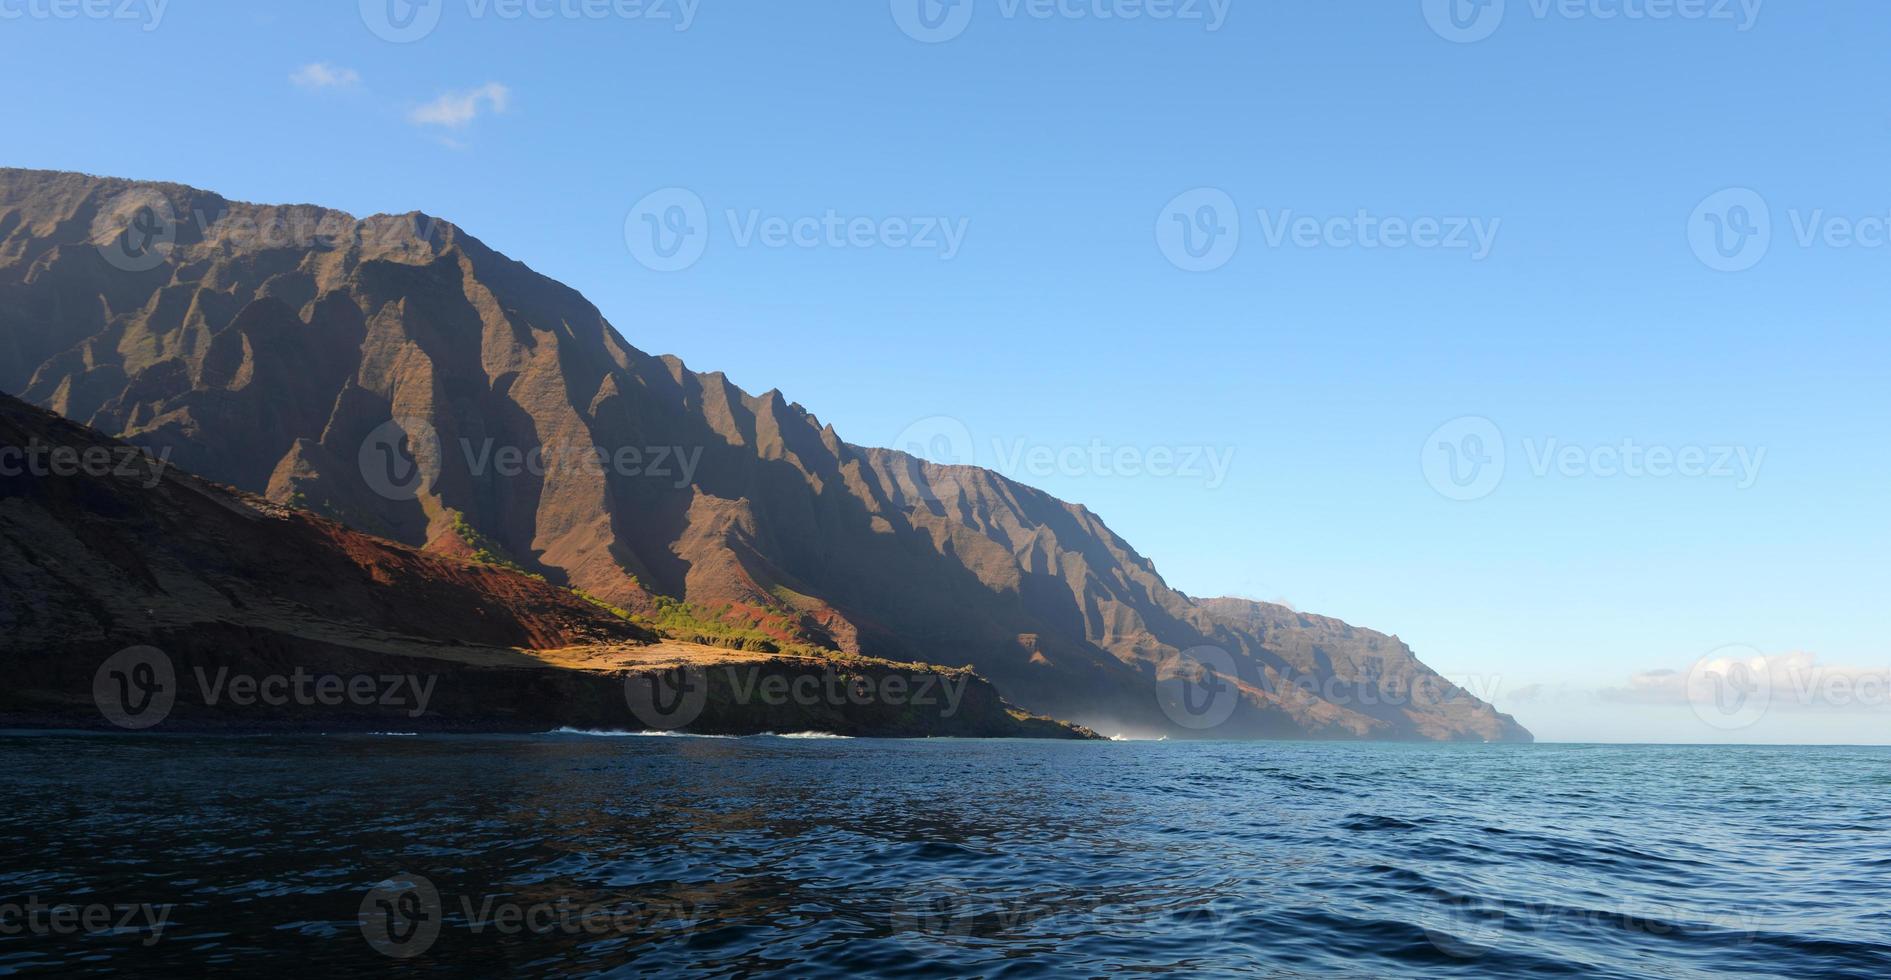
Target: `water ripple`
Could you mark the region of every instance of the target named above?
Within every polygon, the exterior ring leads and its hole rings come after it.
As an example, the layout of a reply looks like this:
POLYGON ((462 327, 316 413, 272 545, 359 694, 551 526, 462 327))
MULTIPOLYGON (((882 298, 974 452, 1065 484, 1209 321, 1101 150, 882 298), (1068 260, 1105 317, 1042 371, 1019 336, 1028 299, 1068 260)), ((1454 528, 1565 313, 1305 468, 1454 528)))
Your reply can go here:
POLYGON ((1891 973, 1891 911, 1883 750, 1177 743, 902 742, 813 738, 645 739, 555 735, 505 738, 131 738, 51 735, 0 739, 8 764, 0 775, 0 927, 11 906, 166 910, 161 929, 135 916, 124 930, 0 929, 0 972, 380 971, 406 952, 423 971, 561 975, 1020 976, 1142 973, 1401 976, 1883 976, 1891 973), (376 923, 431 923, 403 945, 373 934, 376 923))

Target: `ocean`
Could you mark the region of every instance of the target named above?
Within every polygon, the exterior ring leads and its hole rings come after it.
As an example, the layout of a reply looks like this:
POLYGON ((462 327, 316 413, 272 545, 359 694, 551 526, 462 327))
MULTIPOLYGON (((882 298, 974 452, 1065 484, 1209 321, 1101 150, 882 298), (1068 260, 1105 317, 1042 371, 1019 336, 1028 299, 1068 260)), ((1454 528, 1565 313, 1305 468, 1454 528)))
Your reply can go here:
POLYGON ((743 976, 1114 976, 1142 974, 1303 976, 1886 977, 1891 967, 1891 749, 1177 742, 904 741, 802 737, 702 738, 560 734, 525 737, 224 737, 31 734, 0 735, 0 973, 164 975, 334 973, 743 976))

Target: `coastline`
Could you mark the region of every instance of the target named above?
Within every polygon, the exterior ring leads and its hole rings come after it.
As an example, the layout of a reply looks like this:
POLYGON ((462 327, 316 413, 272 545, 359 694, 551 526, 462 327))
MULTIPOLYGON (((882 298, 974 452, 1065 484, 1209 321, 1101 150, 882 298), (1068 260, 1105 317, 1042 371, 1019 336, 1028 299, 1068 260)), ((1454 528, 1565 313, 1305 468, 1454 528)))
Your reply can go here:
POLYGON ((749 652, 674 642, 525 651, 400 644, 401 651, 348 649, 296 640, 292 650, 274 650, 251 634, 248 644, 218 642, 216 627, 203 626, 141 648, 17 656, 13 683, 0 696, 0 730, 138 731, 185 734, 367 734, 378 733, 536 735, 561 731, 742 736, 815 732, 847 737, 1103 739, 1087 728, 1024 712, 1007 702, 989 682, 973 671, 861 658, 827 659, 749 652), (116 660, 137 649, 157 654, 154 687, 166 690, 159 705, 118 705, 116 660))

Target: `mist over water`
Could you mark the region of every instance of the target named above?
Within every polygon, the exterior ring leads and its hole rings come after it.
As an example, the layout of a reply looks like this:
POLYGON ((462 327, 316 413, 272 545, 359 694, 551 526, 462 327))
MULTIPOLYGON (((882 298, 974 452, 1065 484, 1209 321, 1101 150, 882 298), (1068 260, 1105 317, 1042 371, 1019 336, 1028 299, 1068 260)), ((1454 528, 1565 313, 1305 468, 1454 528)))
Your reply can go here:
POLYGON ((1252 743, 1080 743, 782 738, 606 738, 560 732, 531 738, 0 736, 0 973, 412 970, 419 973, 901 975, 1224 973, 1477 976, 1881 976, 1891 973, 1890 749, 1252 743), (87 908, 112 910, 103 934, 72 926, 87 908))

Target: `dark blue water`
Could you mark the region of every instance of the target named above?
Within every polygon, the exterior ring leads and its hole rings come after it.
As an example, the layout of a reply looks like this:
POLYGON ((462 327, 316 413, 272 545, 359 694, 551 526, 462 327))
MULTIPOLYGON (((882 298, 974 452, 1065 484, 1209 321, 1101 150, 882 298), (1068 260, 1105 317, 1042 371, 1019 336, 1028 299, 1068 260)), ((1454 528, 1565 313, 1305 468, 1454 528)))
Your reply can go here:
POLYGON ((1891 751, 1860 749, 1118 743, 641 738, 147 738, 46 735, 0 739, 0 973, 398 972, 734 976, 1252 974, 1884 977, 1891 970, 1891 751))

